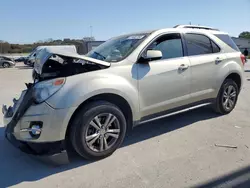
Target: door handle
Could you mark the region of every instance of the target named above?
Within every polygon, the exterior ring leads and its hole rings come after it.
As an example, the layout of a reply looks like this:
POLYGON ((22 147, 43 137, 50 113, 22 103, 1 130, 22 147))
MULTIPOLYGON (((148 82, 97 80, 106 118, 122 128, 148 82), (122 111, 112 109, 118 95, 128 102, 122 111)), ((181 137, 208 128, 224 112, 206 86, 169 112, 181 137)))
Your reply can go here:
POLYGON ((179 66, 179 70, 183 71, 189 68, 189 65, 185 64, 182 64, 179 66))
POLYGON ((217 57, 215 61, 216 64, 218 64, 222 62, 224 60, 219 57, 217 57))

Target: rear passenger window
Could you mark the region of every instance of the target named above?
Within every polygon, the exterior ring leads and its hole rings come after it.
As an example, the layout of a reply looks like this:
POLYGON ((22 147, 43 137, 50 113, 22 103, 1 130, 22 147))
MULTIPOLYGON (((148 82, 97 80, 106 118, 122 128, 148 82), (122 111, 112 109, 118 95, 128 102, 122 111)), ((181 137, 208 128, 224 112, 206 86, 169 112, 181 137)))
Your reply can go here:
POLYGON ((200 55, 207 54, 216 53, 220 52, 220 49, 217 44, 216 44, 210 39, 206 36, 199 34, 186 34, 185 36, 187 47, 188 54, 189 56, 200 55))
POLYGON ((186 41, 188 50, 188 55, 191 56, 196 55, 209 54, 213 52, 212 49, 211 45, 210 40, 209 38, 203 35, 197 34, 186 34, 185 37, 186 37, 186 41))

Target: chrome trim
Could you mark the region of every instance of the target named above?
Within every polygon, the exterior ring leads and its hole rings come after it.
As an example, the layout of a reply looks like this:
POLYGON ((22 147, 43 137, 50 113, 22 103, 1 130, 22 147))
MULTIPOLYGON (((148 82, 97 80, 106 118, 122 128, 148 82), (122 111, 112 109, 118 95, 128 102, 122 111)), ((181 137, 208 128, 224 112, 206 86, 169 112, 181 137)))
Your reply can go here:
POLYGON ((32 131, 38 132, 42 132, 42 129, 37 127, 33 127, 32 125, 32 128, 29 128, 21 129, 20 132, 34 132, 32 131))
POLYGON ((160 119, 171 116, 176 115, 181 113, 186 112, 190 110, 192 110, 202 107, 207 106, 213 103, 205 103, 203 104, 202 104, 191 107, 185 109, 170 113, 154 118, 153 118, 149 120, 146 120, 141 122, 140 121, 138 125, 146 123, 160 119))
POLYGON ((46 113, 42 114, 31 114, 25 115, 22 117, 31 117, 38 116, 49 115, 46 113))

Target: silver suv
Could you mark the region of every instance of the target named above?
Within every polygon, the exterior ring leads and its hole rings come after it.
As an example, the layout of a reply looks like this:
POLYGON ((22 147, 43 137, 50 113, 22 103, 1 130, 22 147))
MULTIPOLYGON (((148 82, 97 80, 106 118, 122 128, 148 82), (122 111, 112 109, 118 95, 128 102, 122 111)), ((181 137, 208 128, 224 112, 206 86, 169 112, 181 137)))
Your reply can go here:
POLYGON ((180 25, 172 28, 150 31, 125 35, 110 39, 84 56, 64 50, 45 48, 37 53, 33 75, 34 83, 27 84, 27 89, 23 91, 19 100, 14 99, 14 106, 8 108, 3 105, 4 120, 6 128, 6 138, 25 152, 37 155, 49 156, 67 151, 69 144, 81 156, 87 159, 99 159, 109 156, 121 145, 128 129, 137 125, 207 105, 212 105, 217 113, 228 114, 234 109, 242 84, 242 79, 244 59, 239 50, 228 34, 208 27, 180 25))

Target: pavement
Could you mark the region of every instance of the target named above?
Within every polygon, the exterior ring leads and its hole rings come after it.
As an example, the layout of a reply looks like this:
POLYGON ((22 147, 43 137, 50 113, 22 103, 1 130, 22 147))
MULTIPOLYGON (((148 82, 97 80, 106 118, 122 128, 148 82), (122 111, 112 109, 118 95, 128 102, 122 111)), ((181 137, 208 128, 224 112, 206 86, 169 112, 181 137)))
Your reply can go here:
MULTIPOLYGON (((238 103, 234 111, 228 115, 224 116, 218 116, 209 108, 205 108, 199 109, 146 124, 135 128, 127 138, 122 146, 111 156, 105 159, 94 162, 86 161, 76 157, 70 164, 57 167, 52 166, 30 157, 14 148, 4 138, 4 129, 2 126, 2 115, 0 115, 0 187, 17 187, 21 188, 32 187, 40 188, 59 187, 70 187, 95 188, 100 187, 104 188, 108 187, 115 188, 136 188, 147 187, 151 188, 174 187, 231 187, 236 185, 240 187, 250 187, 250 84, 250 63, 245 64, 245 75, 243 88, 239 97, 238 103)), ((11 104, 11 99, 19 94, 24 87, 24 82, 31 81, 31 69, 21 64, 15 68, 7 69, 0 69, 0 104, 4 103, 11 104)))

